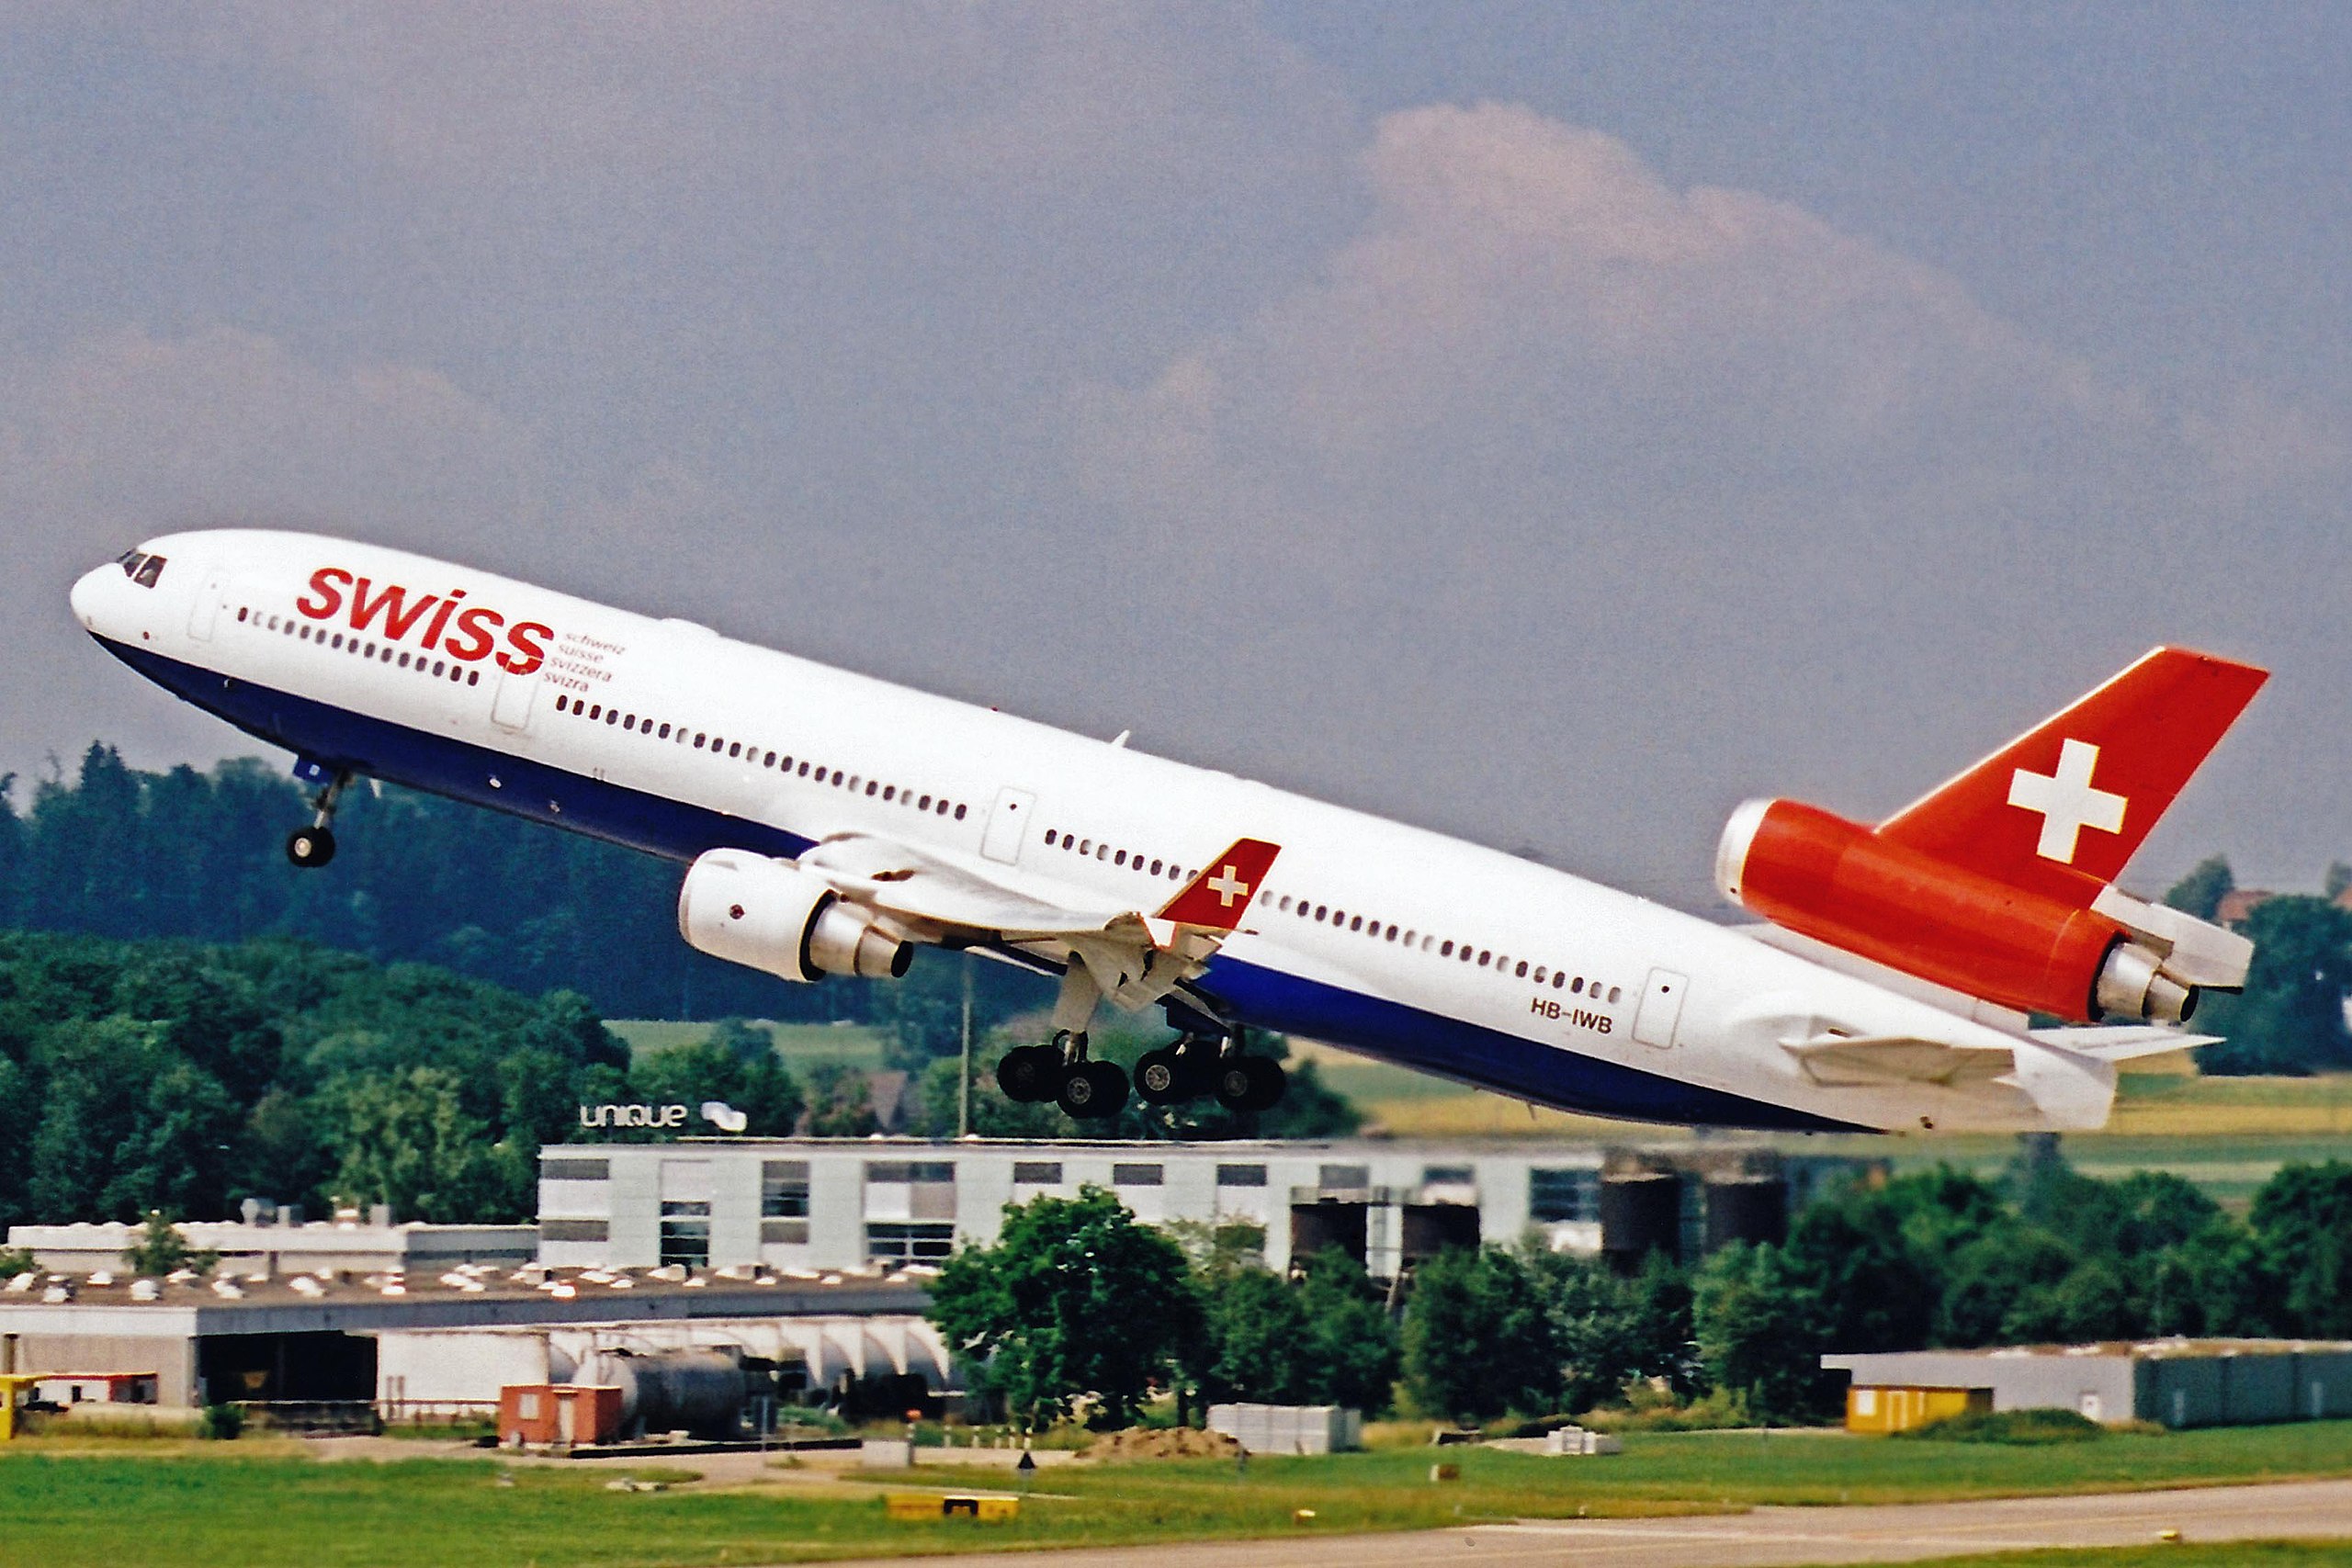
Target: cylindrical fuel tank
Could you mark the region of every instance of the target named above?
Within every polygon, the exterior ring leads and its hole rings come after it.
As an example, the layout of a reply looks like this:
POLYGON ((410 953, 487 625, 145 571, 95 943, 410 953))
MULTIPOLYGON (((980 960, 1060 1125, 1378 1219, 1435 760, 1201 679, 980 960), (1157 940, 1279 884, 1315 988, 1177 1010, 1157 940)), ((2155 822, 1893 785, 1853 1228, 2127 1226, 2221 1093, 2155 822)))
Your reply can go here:
POLYGON ((1785 1181, 1776 1177, 1739 1177, 1709 1180, 1705 1186, 1705 1250, 1710 1254, 1734 1243, 1775 1244, 1785 1240, 1787 1232, 1787 1193, 1785 1181))
POLYGON ((591 1359, 595 1380, 621 1389, 623 1427, 646 1434, 684 1430, 699 1437, 722 1438, 735 1433, 747 1398, 748 1381, 735 1358, 713 1350, 676 1350, 645 1353, 605 1351, 591 1359))
POLYGON ((1601 1185, 1600 1208, 1603 1254, 1621 1268, 1636 1268, 1652 1250, 1664 1252, 1670 1259, 1679 1257, 1681 1226, 1680 1176, 1670 1172, 1646 1172, 1606 1176, 1601 1185))

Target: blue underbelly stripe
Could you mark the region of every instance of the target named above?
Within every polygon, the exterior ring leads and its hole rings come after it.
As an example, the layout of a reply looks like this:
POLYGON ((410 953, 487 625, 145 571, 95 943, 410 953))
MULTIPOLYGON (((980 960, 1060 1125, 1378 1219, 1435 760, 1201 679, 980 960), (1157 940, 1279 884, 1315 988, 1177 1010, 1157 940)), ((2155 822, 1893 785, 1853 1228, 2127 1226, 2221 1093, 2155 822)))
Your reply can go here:
MULTIPOLYGON (((230 677, 102 637, 99 644, 144 677, 263 740, 329 765, 571 830, 684 863, 713 848, 737 848, 785 858, 798 857, 813 841, 772 826, 628 787, 230 677)), ((1649 1122, 1784 1130, 1855 1132, 1870 1129, 1684 1082, 1219 954, 1200 987, 1251 1026, 1319 1040, 1557 1109, 1649 1122)))

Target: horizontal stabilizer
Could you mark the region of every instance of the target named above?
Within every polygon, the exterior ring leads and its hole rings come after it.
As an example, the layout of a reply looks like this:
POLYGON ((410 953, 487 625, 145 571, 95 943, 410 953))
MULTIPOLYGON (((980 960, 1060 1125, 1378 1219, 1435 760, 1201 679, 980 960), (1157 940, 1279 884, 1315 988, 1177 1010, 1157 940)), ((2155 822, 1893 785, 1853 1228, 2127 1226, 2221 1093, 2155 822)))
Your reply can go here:
POLYGON ((2219 1043, 2221 1036, 2185 1033, 2177 1030, 2150 1025, 2104 1027, 2061 1027, 2030 1031, 2031 1037, 2038 1042, 2111 1064, 2219 1043))

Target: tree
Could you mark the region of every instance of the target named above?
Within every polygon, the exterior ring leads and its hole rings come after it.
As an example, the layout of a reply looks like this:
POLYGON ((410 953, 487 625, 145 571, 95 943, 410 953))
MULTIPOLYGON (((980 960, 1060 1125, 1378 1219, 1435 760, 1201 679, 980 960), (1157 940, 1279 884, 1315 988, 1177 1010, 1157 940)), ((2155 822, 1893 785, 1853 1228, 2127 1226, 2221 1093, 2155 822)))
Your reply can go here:
POLYGON ((2279 1327, 2300 1336, 2331 1338, 2352 1337, 2352 1164, 2333 1160, 2318 1165, 2293 1164, 2282 1168, 2257 1191, 2249 1218, 2257 1258, 2276 1288, 2279 1327))
POLYGON ((1694 1328, 1700 1360, 1713 1384, 1739 1397, 1758 1419, 1787 1421, 1812 1419, 1831 1404, 1831 1386, 1818 1364, 1822 1348, 1820 1302, 1811 1284, 1795 1275, 1779 1247, 1736 1244, 1714 1253, 1701 1268, 1694 1281, 1694 1328))
POLYGON ((1001 1400, 1025 1429, 1034 1430, 1069 1413, 1081 1394, 1094 1397, 1101 1425, 1124 1425, 1152 1382, 1169 1378, 1185 1353, 1204 1342, 1201 1311, 1180 1247, 1166 1235, 1137 1223, 1112 1194, 1088 1186, 1074 1200, 1046 1197, 1006 1209, 999 1241, 989 1247, 966 1247, 948 1259, 931 1287, 928 1314, 952 1349, 970 1366, 977 1384, 1001 1400))
POLYGON ((2352 912, 2315 897, 2282 896, 2266 901, 2250 914, 2241 929, 2256 945, 2243 995, 2212 995, 2198 1016, 2198 1026, 2226 1036, 2223 1042, 2200 1052, 2200 1065, 2207 1073, 2304 1073, 2352 1064, 2352 1033, 2347 1033, 2343 1007, 2347 987, 2352 987, 2352 912))
POLYGON ((161 1277, 184 1269, 201 1275, 210 1272, 220 1260, 217 1251, 192 1249, 181 1230, 159 1209, 149 1210, 141 1231, 121 1255, 128 1269, 141 1276, 161 1277))
POLYGON ((776 1048, 774 1032, 766 1027, 752 1024, 741 1018, 730 1016, 720 1020, 713 1026, 708 1038, 712 1045, 747 1065, 775 1055, 776 1048))
POLYGON ((2226 858, 2215 854, 2200 862, 2165 895, 2164 903, 2204 921, 2215 919, 2221 901, 2234 889, 2234 877, 2226 858))
POLYGON ((842 1062, 823 1062, 809 1069, 807 1120, 803 1131, 806 1135, 826 1137, 861 1137, 879 1131, 880 1122, 872 1102, 870 1081, 864 1073, 842 1062))
POLYGON ((1207 1348, 1199 1371, 1204 1393, 1212 1399, 1287 1404, 1306 1402, 1306 1378, 1301 1365, 1310 1325, 1299 1293, 1285 1279, 1261 1268, 1242 1268, 1204 1284, 1207 1348))
POLYGON ((1402 1329, 1404 1381, 1420 1409, 1464 1421, 1484 1420, 1513 1410, 1532 1414, 1555 1409, 1563 1393, 1562 1357, 1544 1303, 1522 1263, 1510 1252, 1489 1247, 1450 1249, 1420 1264, 1415 1271, 1402 1329))
POLYGON ((1338 1404, 1376 1416, 1387 1408, 1402 1361, 1398 1329, 1363 1265, 1342 1250, 1328 1248, 1305 1260, 1294 1289, 1305 1325, 1297 1358, 1299 1395, 1306 1403, 1338 1404))
POLYGON ((360 1204, 390 1204, 397 1217, 447 1223, 524 1218, 530 1212, 530 1195, 503 1190, 484 1125, 464 1111, 456 1076, 438 1069, 420 1067, 396 1077, 366 1077, 345 1084, 338 1098, 341 1158, 333 1183, 340 1196, 360 1204))

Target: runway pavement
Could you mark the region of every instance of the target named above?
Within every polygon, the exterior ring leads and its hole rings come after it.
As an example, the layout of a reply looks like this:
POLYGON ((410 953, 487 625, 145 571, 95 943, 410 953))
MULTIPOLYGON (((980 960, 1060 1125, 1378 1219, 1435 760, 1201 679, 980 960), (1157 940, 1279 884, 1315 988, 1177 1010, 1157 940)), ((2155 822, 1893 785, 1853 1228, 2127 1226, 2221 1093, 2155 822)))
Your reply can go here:
POLYGON ((1796 1568, 1800 1565, 1897 1562, 2002 1550, 2143 1544, 2172 1529, 2190 1541, 2288 1538, 2352 1540, 2352 1480, 1925 1505, 1758 1508, 1747 1513, 1660 1519, 1543 1520, 1387 1535, 1317 1536, 1310 1530, 1256 1540, 889 1561, 889 1568, 970 1568, 977 1561, 997 1568, 1796 1568))

